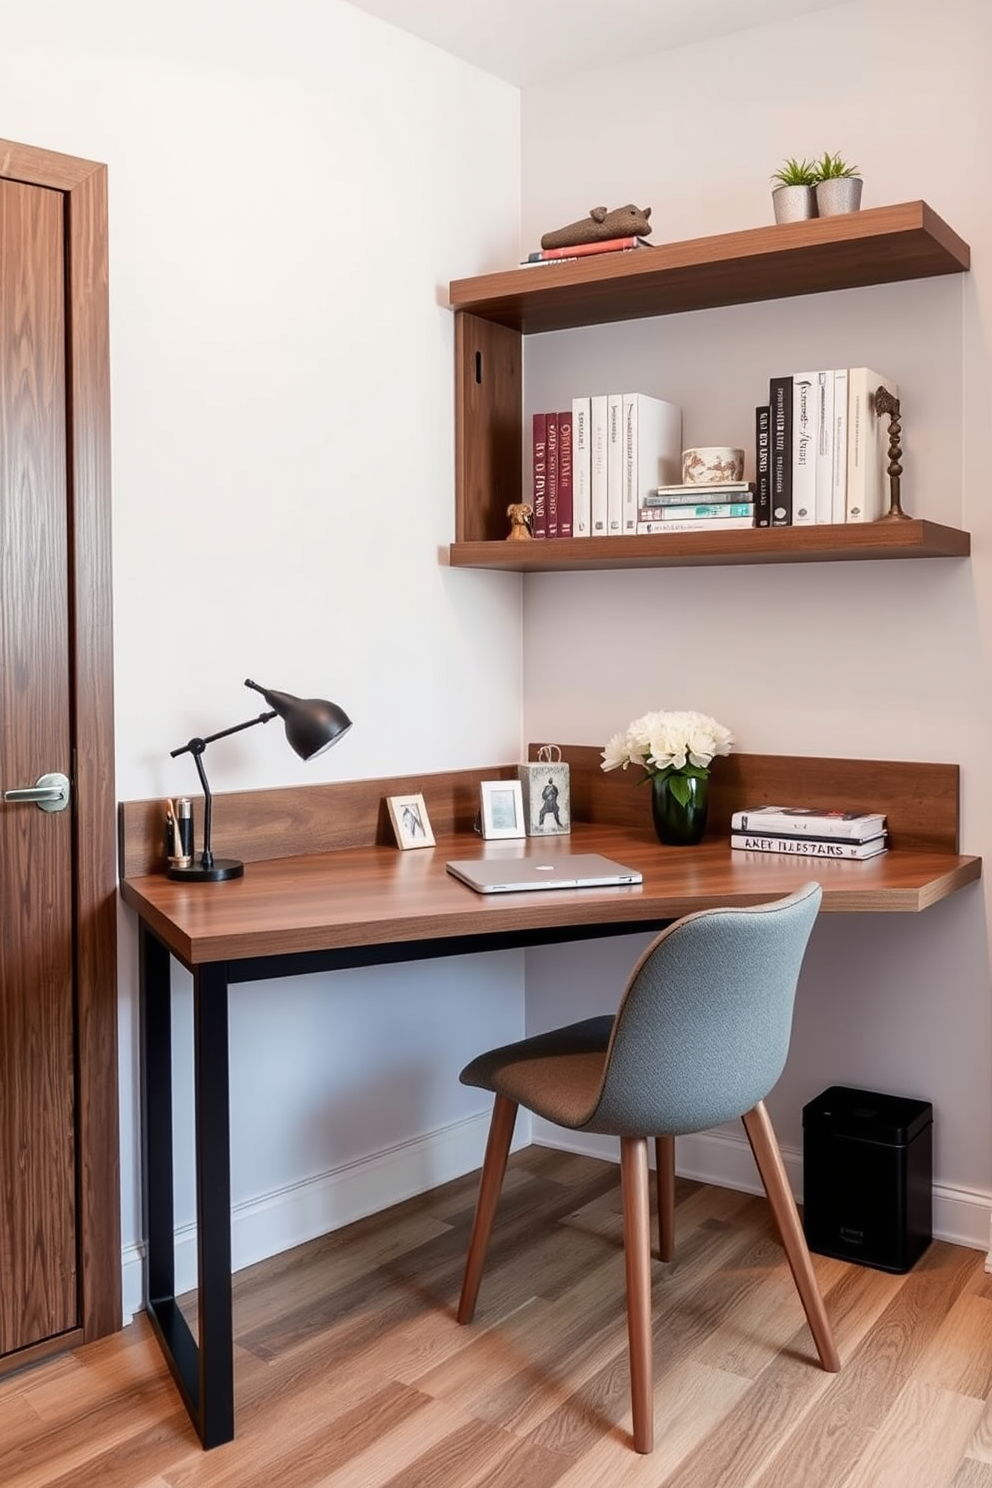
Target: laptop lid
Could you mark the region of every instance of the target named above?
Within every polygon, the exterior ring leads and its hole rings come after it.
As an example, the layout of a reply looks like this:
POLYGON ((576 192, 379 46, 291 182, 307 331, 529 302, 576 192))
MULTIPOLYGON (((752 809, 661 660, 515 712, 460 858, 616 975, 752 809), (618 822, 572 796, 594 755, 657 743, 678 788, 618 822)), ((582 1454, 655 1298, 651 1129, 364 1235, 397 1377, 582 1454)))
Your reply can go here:
POLYGON ((578 854, 557 853, 546 856, 481 858, 446 862, 447 872, 481 893, 517 892, 521 891, 630 885, 642 882, 642 872, 597 854, 578 854))

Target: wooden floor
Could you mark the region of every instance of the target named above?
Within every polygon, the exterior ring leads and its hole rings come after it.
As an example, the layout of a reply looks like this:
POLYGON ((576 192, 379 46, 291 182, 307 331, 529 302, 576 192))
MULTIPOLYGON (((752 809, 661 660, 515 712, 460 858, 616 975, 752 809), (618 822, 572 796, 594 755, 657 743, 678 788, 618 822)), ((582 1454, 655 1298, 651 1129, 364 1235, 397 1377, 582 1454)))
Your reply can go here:
POLYGON ((0 1381, 0 1483, 5 1488, 378 1488, 625 1488, 992 1488, 992 1284, 981 1253, 936 1242, 907 1276, 895 1276, 815 1256, 844 1365, 838 1376, 821 1372, 764 1200, 679 1180, 676 1261, 654 1267, 656 1450, 647 1458, 630 1450, 618 1168, 533 1147, 511 1159, 475 1324, 460 1329, 452 1318, 477 1182, 474 1175, 239 1274, 235 1280, 237 1439, 207 1454, 201 1451, 144 1318, 111 1338, 0 1381))

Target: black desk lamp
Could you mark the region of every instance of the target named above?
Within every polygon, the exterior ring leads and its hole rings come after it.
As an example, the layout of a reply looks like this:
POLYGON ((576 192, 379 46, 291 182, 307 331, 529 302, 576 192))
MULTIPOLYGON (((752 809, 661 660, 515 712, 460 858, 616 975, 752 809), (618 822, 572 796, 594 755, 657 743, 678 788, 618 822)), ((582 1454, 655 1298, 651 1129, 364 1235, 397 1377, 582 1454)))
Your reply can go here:
POLYGON ((287 693, 268 690, 247 678, 245 686, 262 694, 271 710, 251 719, 203 738, 197 737, 170 753, 173 758, 188 752, 192 754, 204 794, 204 825, 202 854, 188 866, 170 865, 166 873, 173 879, 200 882, 232 879, 244 875, 243 861, 223 858, 215 859, 211 847, 212 798, 203 765, 202 757, 207 745, 217 740, 279 716, 284 720, 286 736, 293 749, 305 762, 315 758, 336 743, 352 727, 352 721, 340 707, 324 699, 301 699, 287 693))

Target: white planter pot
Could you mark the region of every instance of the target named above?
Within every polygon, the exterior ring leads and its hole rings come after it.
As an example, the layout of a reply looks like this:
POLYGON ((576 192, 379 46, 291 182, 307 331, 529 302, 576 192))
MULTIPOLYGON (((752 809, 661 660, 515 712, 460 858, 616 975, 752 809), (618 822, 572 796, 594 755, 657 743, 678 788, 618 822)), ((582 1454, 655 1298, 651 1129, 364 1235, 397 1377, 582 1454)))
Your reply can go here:
POLYGON ((800 185, 784 185, 773 190, 772 195, 774 214, 776 223, 790 222, 817 217, 817 206, 813 187, 800 185))
POLYGON ((857 211, 860 207, 863 184, 862 179, 857 177, 842 177, 829 179, 819 182, 815 188, 817 209, 820 216, 838 215, 857 211))

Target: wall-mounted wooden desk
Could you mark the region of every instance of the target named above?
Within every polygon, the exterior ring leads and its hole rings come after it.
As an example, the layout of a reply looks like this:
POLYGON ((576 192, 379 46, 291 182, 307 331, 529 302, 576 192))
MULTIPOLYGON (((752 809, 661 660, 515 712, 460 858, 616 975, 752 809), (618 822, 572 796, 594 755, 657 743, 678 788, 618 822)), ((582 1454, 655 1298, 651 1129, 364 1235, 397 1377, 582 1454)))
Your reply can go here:
POLYGON ((514 767, 215 797, 214 851, 251 859, 244 878, 219 884, 172 883, 161 872, 162 802, 128 802, 120 807, 122 896, 139 918, 148 1312, 204 1447, 229 1441, 234 1433, 230 1210, 228 988, 234 984, 293 974, 649 930, 691 911, 719 904, 751 904, 776 898, 814 876, 824 885, 824 912, 918 912, 980 877, 981 859, 957 854, 957 768, 949 766, 731 756, 713 776, 712 836, 696 849, 661 849, 648 825, 649 801, 630 776, 603 776, 593 749, 566 749, 572 770, 572 837, 486 844, 471 833, 479 779, 513 775, 514 767), (821 861, 731 852, 725 834, 730 809, 763 801, 831 803, 887 810, 894 850, 866 862, 821 861), (174 1266, 170 961, 173 956, 193 974, 194 1064, 199 1310, 199 1348, 176 1304, 174 1266), (641 886, 481 896, 445 874, 448 858, 523 850, 542 854, 568 850, 601 852, 644 872, 641 886), (401 852, 393 848, 383 798, 422 789, 438 840, 435 848, 401 852))

